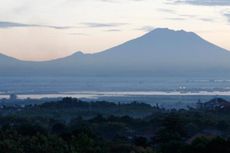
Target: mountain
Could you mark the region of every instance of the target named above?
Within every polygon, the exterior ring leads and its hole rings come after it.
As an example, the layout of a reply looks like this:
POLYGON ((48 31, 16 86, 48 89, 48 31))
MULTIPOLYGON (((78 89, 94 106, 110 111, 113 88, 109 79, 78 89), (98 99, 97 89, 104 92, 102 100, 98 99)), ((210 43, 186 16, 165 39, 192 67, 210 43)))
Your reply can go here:
POLYGON ((156 29, 140 37, 99 53, 91 54, 86 54, 79 52, 67 57, 49 61, 41 62, 20 61, 0 54, 0 68, 1 72, 0 76, 5 75, 11 76, 20 75, 63 76, 96 76, 101 75, 106 76, 110 75, 115 76, 129 75, 158 76, 178 76, 185 75, 204 76, 215 75, 220 76, 224 74, 230 76, 230 52, 211 43, 206 41, 196 34, 192 32, 187 32, 182 30, 178 31, 167 29, 156 29))
POLYGON ((0 53, 0 61, 3 65, 5 63, 6 64, 11 62, 18 61, 18 60, 12 57, 10 57, 0 53))

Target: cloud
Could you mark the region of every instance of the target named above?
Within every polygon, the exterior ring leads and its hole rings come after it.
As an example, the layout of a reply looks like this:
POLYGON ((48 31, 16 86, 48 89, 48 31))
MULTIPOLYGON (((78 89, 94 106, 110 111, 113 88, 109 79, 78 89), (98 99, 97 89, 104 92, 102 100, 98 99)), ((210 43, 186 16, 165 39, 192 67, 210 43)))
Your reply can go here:
POLYGON ((141 27, 134 30, 146 31, 144 32, 149 32, 153 30, 154 30, 155 27, 151 26, 145 26, 141 27))
POLYGON ((176 0, 173 2, 178 3, 185 3, 194 5, 198 5, 213 6, 230 6, 230 0, 176 0))
POLYGON ((224 16, 227 17, 229 23, 230 21, 230 11, 229 13, 225 13, 224 16))
POLYGON ((86 23, 81 23, 84 25, 88 27, 94 28, 98 28, 113 27, 117 27, 122 26, 128 24, 126 23, 100 23, 92 22, 88 22, 86 23))
POLYGON ((118 29, 109 29, 104 31, 111 32, 120 32, 122 30, 118 29))
POLYGON ((179 21, 186 20, 186 18, 180 17, 169 17, 164 19, 169 20, 174 20, 179 21))
MULTIPOLYGON (((98 1, 107 2, 114 2, 112 3, 123 2, 121 0, 100 0, 98 1)), ((130 0, 128 1, 140 2, 145 0, 130 0)))
POLYGON ((198 16, 197 15, 187 14, 183 14, 179 15, 179 16, 187 18, 197 18, 198 16))
POLYGON ((77 33, 69 33, 69 35, 73 35, 82 36, 89 36, 89 34, 83 33, 79 33, 75 32, 77 33))
POLYGON ((212 18, 198 18, 202 21, 209 22, 213 22, 216 21, 212 18))
MULTIPOLYGON (((27 27, 30 25, 20 23, 10 22, 0 21, 0 28, 6 28, 19 27, 27 27)), ((32 26, 31 24, 30 26, 32 26)))
POLYGON ((30 24, 21 23, 13 22, 4 21, 0 21, 0 28, 16 28, 31 27, 42 27, 56 29, 68 29, 73 28, 75 27, 67 26, 60 26, 46 25, 30 24))
POLYGON ((117 3, 119 1, 113 0, 101 0, 99 1, 106 2, 117 3))
POLYGON ((175 13, 177 11, 170 9, 158 8, 160 9, 156 9, 161 12, 171 13, 175 13))

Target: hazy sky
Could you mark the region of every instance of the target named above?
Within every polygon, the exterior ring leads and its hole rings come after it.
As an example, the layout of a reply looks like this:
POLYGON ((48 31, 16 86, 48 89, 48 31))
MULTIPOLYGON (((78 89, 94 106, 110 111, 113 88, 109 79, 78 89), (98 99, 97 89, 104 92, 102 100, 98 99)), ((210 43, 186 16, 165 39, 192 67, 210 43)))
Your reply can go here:
POLYGON ((230 50, 230 0, 0 0, 0 53, 6 54, 20 59, 33 60, 43 60, 61 57, 68 55, 80 50, 86 53, 98 52, 139 36, 142 35, 152 29, 159 27, 167 27, 173 29, 182 29, 195 32, 209 41, 229 50, 230 50))

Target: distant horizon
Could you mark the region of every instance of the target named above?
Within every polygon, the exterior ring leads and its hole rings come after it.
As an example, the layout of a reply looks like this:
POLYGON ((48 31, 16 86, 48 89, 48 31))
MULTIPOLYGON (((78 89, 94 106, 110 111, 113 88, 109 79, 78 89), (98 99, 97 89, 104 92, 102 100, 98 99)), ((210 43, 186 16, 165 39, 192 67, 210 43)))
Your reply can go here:
POLYGON ((158 27, 167 27, 171 29, 178 30, 183 29, 187 31, 191 31, 196 33, 206 40, 230 51, 230 4, 229 0, 156 0, 129 0, 125 1, 119 0, 52 0, 54 1, 38 0, 31 1, 25 0, 8 0, 6 1, 0 1, 0 53, 23 60, 40 61, 54 59, 70 55, 77 51, 82 51, 85 53, 92 53, 99 52, 120 44, 126 41, 142 35, 158 27))

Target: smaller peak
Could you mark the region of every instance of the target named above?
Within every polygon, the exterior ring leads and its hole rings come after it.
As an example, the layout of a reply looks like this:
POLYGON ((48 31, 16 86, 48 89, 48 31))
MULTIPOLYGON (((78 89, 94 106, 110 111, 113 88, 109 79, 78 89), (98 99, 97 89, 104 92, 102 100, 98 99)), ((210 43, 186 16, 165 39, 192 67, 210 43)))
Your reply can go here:
POLYGON ((61 60, 70 59, 74 59, 80 57, 80 58, 85 55, 87 54, 85 54, 81 51, 76 51, 78 52, 71 53, 73 54, 60 58, 54 60, 61 60))
POLYGON ((74 53, 71 55, 78 56, 85 55, 82 51, 78 51, 74 53))

